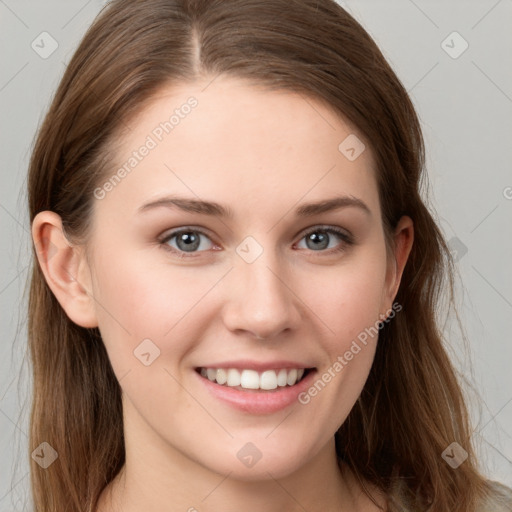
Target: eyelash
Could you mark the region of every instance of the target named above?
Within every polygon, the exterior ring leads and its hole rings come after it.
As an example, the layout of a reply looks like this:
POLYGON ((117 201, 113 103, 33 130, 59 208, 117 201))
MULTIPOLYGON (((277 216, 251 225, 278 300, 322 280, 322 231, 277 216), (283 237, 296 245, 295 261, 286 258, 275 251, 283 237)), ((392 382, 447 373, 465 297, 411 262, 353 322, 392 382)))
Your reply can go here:
MULTIPOLYGON (((325 254, 341 253, 347 250, 348 247, 354 245, 354 240, 352 236, 338 228, 330 226, 315 226, 304 233, 300 239, 301 240, 310 235, 319 232, 333 234, 337 235, 342 241, 339 246, 329 249, 316 251, 310 250, 312 252, 317 252, 325 254)), ((189 258, 198 257, 203 251, 191 252, 181 251, 169 246, 168 242, 178 235, 191 232, 200 234, 210 239, 209 235, 200 229, 191 227, 185 227, 172 232, 159 239, 159 243, 163 249, 171 252, 181 258, 189 258)))

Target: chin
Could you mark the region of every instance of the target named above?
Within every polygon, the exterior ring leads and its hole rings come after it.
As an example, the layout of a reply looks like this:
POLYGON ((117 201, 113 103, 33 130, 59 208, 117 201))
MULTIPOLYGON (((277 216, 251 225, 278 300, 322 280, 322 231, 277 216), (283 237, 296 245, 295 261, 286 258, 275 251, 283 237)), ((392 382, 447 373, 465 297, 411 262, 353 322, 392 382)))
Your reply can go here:
POLYGON ((219 464, 209 465, 210 469, 220 474, 226 475, 229 474, 229 478, 241 481, 260 481, 264 480, 285 478, 300 469, 304 462, 302 458, 298 457, 297 450, 292 448, 288 451, 280 449, 278 454, 269 449, 270 455, 266 456, 264 451, 256 451, 255 446, 248 443, 241 449, 238 449, 235 455, 235 460, 231 457, 225 457, 224 463, 220 465, 219 464))

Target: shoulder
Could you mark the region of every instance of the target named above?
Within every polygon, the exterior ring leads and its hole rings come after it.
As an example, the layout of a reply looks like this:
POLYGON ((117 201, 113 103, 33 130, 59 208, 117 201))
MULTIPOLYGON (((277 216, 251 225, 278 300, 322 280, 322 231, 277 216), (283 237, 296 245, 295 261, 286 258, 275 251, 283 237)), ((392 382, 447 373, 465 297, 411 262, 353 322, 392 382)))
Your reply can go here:
POLYGON ((512 512, 512 489, 496 481, 488 481, 490 488, 490 492, 482 501, 477 510, 477 512, 512 512))

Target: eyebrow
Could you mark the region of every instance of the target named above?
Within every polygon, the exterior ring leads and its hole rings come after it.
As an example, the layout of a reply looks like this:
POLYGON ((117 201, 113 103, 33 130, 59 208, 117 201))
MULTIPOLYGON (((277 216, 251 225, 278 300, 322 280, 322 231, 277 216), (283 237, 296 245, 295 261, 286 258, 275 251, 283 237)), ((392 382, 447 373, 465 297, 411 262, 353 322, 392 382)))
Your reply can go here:
MULTIPOLYGON (((175 196, 167 196, 144 204, 137 211, 141 213, 160 207, 173 208, 178 208, 184 211, 225 218, 234 218, 233 210, 216 202, 175 196)), ((295 210, 295 216, 304 218, 339 209, 349 207, 356 207, 371 217, 371 211, 367 205, 360 199, 353 196, 339 196, 321 201, 303 204, 295 210)))

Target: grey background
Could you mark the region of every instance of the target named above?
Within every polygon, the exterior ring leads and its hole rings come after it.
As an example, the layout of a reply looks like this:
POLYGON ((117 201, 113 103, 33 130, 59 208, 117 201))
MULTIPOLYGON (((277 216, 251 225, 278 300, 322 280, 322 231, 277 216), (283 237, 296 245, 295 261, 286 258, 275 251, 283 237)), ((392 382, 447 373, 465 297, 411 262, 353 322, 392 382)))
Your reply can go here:
MULTIPOLYGON (((512 486, 512 342, 510 334, 512 330, 512 170, 512 69, 510 65, 512 0, 433 1, 421 0, 351 0, 341 3, 358 19, 374 38, 410 93, 421 118, 427 149, 427 165, 431 187, 429 196, 439 222, 457 257, 460 276, 459 308, 470 344, 470 359, 465 355, 460 335, 450 320, 445 326, 455 364, 481 394, 482 403, 471 407, 482 468, 488 476, 512 486), (470 45, 459 57, 463 41, 454 30, 470 45)), ((0 174, 0 326, 0 512, 20 510, 28 489, 28 455, 34 448, 27 444, 30 378, 24 358, 26 341, 25 295, 30 251, 30 235, 25 204, 26 171, 33 137, 68 61, 81 37, 104 2, 97 0, 40 1, 0 0, 0 91, 2 162, 0 174), (56 52, 43 60, 30 45, 45 30, 59 43, 56 52)))

